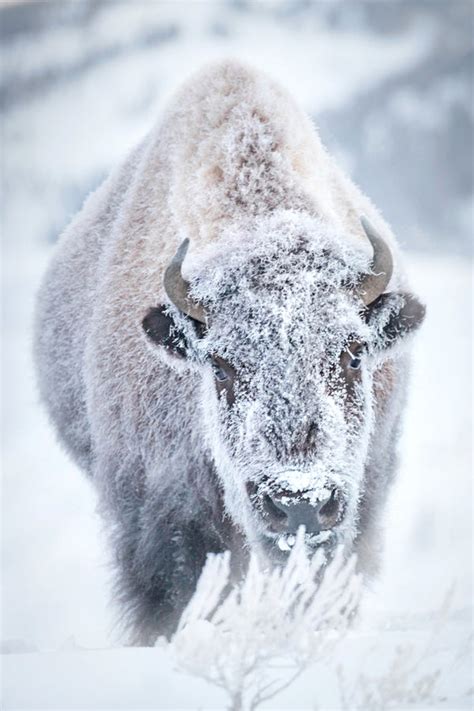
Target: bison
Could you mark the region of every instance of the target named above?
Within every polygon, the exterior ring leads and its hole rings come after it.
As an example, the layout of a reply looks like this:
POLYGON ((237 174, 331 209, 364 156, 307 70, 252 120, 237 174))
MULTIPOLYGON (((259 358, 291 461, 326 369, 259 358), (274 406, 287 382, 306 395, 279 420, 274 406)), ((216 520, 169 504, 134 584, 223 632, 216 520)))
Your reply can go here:
POLYGON ((87 201, 62 236, 40 289, 36 319, 35 352, 40 393, 62 444, 95 484, 111 544, 117 576, 116 594, 133 644, 153 644, 158 634, 170 635, 193 592, 208 552, 231 551, 235 578, 244 570, 250 549, 271 566, 285 561, 299 526, 304 526, 307 550, 324 549, 329 557, 337 544, 358 555, 359 569, 369 577, 377 570, 381 514, 396 467, 396 447, 408 376, 410 334, 422 323, 425 309, 409 290, 395 237, 372 204, 333 163, 312 124, 287 93, 265 75, 231 60, 207 66, 181 88, 155 128, 87 201))

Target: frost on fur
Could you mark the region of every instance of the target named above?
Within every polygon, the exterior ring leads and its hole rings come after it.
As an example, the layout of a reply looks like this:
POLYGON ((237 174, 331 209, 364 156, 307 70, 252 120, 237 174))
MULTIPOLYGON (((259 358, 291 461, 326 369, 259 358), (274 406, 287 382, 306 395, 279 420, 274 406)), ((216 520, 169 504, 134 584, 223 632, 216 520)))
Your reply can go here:
POLYGON ((238 578, 253 553, 269 564, 285 564, 299 524, 306 526, 305 545, 331 553, 341 543, 347 556, 356 551, 359 569, 369 576, 376 571, 380 544, 379 522, 396 465, 396 448, 407 380, 408 349, 404 335, 421 324, 423 313, 416 298, 409 293, 396 240, 372 204, 333 163, 312 124, 284 90, 264 75, 237 62, 223 61, 203 69, 179 91, 148 136, 87 202, 63 235, 40 289, 36 319, 35 354, 41 395, 62 443, 95 484, 111 544, 117 573, 116 595, 134 643, 152 645, 158 634, 171 635, 192 594, 208 553, 231 551, 232 574, 238 578), (190 246, 179 266, 181 305, 164 282, 183 244, 190 246), (390 266, 374 272, 376 245, 382 245, 390 266), (190 299, 208 314, 200 322, 185 310, 190 299), (370 241, 360 216, 365 214, 379 237, 370 241), (367 292, 361 285, 385 275, 381 288, 367 292), (371 292, 375 306, 363 298, 371 292))
POLYGON ((177 663, 183 670, 206 679, 227 691, 233 709, 255 709, 261 702, 272 697, 288 685, 312 663, 325 656, 344 635, 356 610, 360 595, 360 578, 354 574, 354 558, 345 561, 342 549, 338 550, 332 562, 327 566, 321 583, 321 575, 325 560, 321 551, 308 557, 304 542, 304 535, 301 529, 297 535, 295 544, 285 566, 271 571, 266 570, 256 556, 252 554, 246 577, 238 587, 229 588, 230 576, 229 553, 209 557, 193 597, 183 613, 173 643, 177 663))

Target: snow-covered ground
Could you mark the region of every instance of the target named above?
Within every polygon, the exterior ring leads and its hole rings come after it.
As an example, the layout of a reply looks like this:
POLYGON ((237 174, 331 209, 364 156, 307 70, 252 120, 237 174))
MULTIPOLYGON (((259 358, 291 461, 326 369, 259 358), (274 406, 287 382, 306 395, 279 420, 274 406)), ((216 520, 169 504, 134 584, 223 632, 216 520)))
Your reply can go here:
MULTIPOLYGON (((459 624, 444 632, 444 640, 433 647, 430 635, 419 630, 387 631, 383 635, 356 633, 344 642, 344 649, 336 659, 349 681, 348 703, 344 704, 343 688, 335 665, 315 664, 282 693, 260 707, 269 711, 287 711, 335 709, 360 710, 411 709, 421 711, 430 708, 450 710, 472 708, 472 697, 469 693, 471 668, 467 646, 455 650, 450 648, 449 641, 453 642, 463 625, 459 624), (421 701, 417 686, 423 677, 436 674, 440 669, 443 673, 435 686, 434 701, 421 701), (362 672, 368 677, 365 686, 356 686, 353 679, 359 679, 362 672)), ((91 709, 157 709, 161 711, 183 709, 228 709, 228 698, 224 691, 200 678, 177 672, 173 660, 167 649, 121 649, 105 651, 88 651, 70 650, 37 654, 10 655, 3 658, 4 709, 91 709)))
MULTIPOLYGON (((173 671, 174 660, 167 649, 118 649, 109 594, 107 561, 92 489, 60 449, 37 401, 31 359, 31 336, 35 293, 56 235, 87 193, 149 127, 169 91, 195 66, 222 54, 239 56, 261 66, 287 85, 310 112, 341 117, 359 98, 387 87, 395 76, 406 75, 429 55, 439 28, 431 14, 428 23, 416 11, 399 33, 377 31, 366 24, 366 3, 355 3, 349 22, 329 23, 329 3, 298 13, 288 11, 299 2, 249 6, 244 3, 88 3, 84 1, 56 7, 56 21, 36 32, 12 32, 3 45, 2 181, 3 185, 3 332, 2 637, 3 708, 18 708, 224 708, 225 696, 204 682, 173 671)), ((361 624, 349 636, 331 668, 315 666, 266 708, 341 708, 342 702, 334 665, 340 662, 349 676, 360 674, 397 677, 391 666, 399 646, 417 669, 443 671, 439 686, 440 708, 469 708, 473 699, 465 694, 473 686, 468 639, 472 626, 471 342, 471 267, 459 229, 461 222, 473 233, 464 186, 441 202, 453 221, 452 245, 441 228, 412 242, 404 238, 414 285, 428 305, 428 317, 416 343, 411 392, 400 451, 400 473, 387 511, 385 568, 379 581, 367 592, 361 624), (444 625, 431 619, 454 584, 454 591, 444 625)), ((347 165, 357 165, 358 155, 347 153, 348 137, 339 154, 347 165)), ((405 708, 409 703, 392 696, 392 708, 405 708)), ((416 203, 417 194, 411 186, 409 200, 416 203)), ((389 214, 393 205, 378 202, 389 214)), ((417 229, 423 233, 423 213, 417 229)))

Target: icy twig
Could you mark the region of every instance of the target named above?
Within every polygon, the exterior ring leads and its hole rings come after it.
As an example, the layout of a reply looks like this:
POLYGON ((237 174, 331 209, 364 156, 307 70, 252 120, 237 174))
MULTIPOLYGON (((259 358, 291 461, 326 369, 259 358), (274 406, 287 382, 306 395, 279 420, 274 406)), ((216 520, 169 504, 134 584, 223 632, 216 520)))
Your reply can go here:
POLYGON ((230 589, 230 554, 209 557, 193 598, 184 612, 173 642, 177 663, 180 668, 205 679, 226 690, 234 709, 252 711, 291 684, 309 665, 322 657, 344 635, 359 603, 361 584, 354 568, 354 560, 345 561, 342 551, 337 551, 333 561, 327 564, 323 555, 319 552, 312 557, 308 557, 302 529, 298 535, 285 567, 264 571, 256 555, 251 555, 245 580, 230 589))

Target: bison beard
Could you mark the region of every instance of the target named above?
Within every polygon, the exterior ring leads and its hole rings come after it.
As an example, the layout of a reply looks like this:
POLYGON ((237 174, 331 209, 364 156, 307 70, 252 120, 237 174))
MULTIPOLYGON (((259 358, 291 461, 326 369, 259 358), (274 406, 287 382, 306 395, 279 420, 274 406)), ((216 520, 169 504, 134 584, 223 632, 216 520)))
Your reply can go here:
POLYGON ((380 515, 395 469, 395 451, 406 383, 409 336, 421 323, 425 310, 407 289, 394 237, 368 201, 334 167, 304 115, 268 79, 237 64, 223 63, 209 69, 180 95, 159 126, 87 203, 62 239, 40 291, 35 348, 41 393, 63 444, 94 481, 110 537, 117 570, 116 592, 133 644, 153 644, 158 634, 170 635, 192 593, 208 553, 231 550, 234 579, 241 577, 250 550, 255 550, 269 566, 285 562, 296 530, 304 524, 308 549, 324 548, 329 557, 337 543, 358 554, 360 570, 369 576, 377 569, 380 515))

